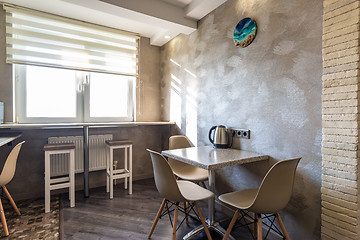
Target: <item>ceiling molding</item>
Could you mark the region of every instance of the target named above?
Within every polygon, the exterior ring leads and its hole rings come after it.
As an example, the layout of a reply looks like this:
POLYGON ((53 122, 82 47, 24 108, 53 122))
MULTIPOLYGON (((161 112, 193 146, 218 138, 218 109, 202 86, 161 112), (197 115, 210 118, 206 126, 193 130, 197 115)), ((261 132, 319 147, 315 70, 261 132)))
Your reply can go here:
POLYGON ((192 0, 184 9, 185 11, 185 15, 190 18, 197 19, 199 20, 212 11, 227 1, 228 0, 210 0, 206 1, 202 0, 192 0))
POLYGON ((149 38, 152 45, 161 46, 173 38, 180 34, 189 34, 197 30, 197 21, 225 2, 227 0, 50 0, 1 0, 4 2, 13 4, 45 12, 106 26, 136 33, 149 38), (169 40, 164 36, 170 36, 169 40))

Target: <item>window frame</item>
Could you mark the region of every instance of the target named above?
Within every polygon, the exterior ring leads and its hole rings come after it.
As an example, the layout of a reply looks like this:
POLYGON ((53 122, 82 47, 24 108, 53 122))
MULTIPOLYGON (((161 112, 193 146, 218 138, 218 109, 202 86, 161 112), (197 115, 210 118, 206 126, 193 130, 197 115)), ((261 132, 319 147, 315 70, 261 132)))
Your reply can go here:
POLYGON ((128 95, 128 116, 124 117, 90 117, 90 89, 91 79, 89 78, 90 72, 80 71, 76 71, 76 85, 78 89, 76 89, 76 117, 57 118, 47 117, 27 117, 26 114, 26 67, 31 65, 27 65, 13 64, 13 76, 15 91, 15 101, 14 108, 16 122, 21 123, 70 123, 83 122, 87 123, 116 122, 130 122, 135 121, 135 102, 136 94, 135 96, 137 77, 133 76, 128 77, 134 77, 134 80, 128 79, 129 94, 128 95))
POLYGON ((134 79, 135 80, 128 79, 128 100, 127 105, 128 103, 128 108, 127 116, 125 117, 90 117, 90 92, 91 76, 91 72, 89 72, 86 77, 84 90, 83 98, 84 106, 84 112, 83 114, 84 118, 84 122, 91 122, 89 123, 98 122, 127 122, 134 121, 135 105, 135 91, 136 79, 138 79, 134 76, 124 76, 127 77, 133 77, 134 79))

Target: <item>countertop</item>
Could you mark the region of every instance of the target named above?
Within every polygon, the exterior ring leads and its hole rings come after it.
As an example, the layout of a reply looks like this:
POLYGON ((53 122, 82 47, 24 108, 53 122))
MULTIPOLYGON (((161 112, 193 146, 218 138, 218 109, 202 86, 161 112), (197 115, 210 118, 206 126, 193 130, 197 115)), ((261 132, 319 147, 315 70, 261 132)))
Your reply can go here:
POLYGON ((20 134, 16 134, 12 135, 8 134, 9 135, 0 134, 0 146, 2 146, 10 142, 11 142, 16 139, 20 137, 22 135, 20 134))
POLYGON ((176 123, 172 122, 105 122, 103 123, 10 123, 0 124, 0 129, 23 129, 44 128, 82 128, 85 126, 97 128, 95 127, 130 127, 134 126, 163 125, 172 125, 176 123))

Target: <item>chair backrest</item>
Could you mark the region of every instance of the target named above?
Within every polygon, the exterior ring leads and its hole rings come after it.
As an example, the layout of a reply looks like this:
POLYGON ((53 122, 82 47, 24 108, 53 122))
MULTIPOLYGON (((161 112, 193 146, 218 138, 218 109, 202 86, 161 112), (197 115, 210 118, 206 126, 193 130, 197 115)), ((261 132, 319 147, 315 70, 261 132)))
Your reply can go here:
POLYGON ((174 135, 176 136, 171 136, 169 139, 169 149, 176 149, 183 148, 192 147, 192 145, 190 141, 186 136, 182 135, 174 135))
POLYGON ((166 199, 175 202, 182 202, 186 201, 182 195, 180 191, 174 175, 166 159, 160 153, 147 149, 150 154, 153 166, 155 183, 158 190, 161 195, 166 199))
POLYGON ((0 186, 3 186, 9 183, 12 179, 15 173, 18 156, 23 143, 25 143, 25 141, 18 143, 12 150, 8 156, 1 173, 0 178, 0 186))
MULTIPOLYGON (((186 136, 182 135, 174 135, 176 136, 171 136, 169 139, 169 149, 171 150, 175 149, 192 147, 192 145, 190 141, 186 136)), ((188 167, 188 164, 182 162, 174 159, 172 158, 168 158, 168 161, 172 169, 175 171, 179 168, 188 167)))
POLYGON ((273 165, 264 178, 261 184, 254 202, 253 203, 249 210, 258 213, 262 213, 264 214, 277 212, 282 209, 286 206, 291 197, 294 181, 296 169, 299 162, 301 158, 294 158, 296 159, 291 159, 280 161, 273 165))

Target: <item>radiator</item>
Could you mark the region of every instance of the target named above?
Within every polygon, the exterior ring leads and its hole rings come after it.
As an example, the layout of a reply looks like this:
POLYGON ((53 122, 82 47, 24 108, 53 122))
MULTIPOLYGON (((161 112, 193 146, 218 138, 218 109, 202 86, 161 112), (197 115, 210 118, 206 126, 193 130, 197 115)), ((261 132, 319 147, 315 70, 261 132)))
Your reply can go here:
MULTIPOLYGON (((89 171, 93 171, 102 170, 106 169, 106 149, 105 140, 112 140, 112 134, 108 134, 106 135, 89 135, 89 171)), ((84 164, 83 157, 84 159, 83 140, 83 136, 67 136, 63 137, 48 137, 48 144, 59 143, 75 143, 75 173, 80 173, 84 171, 84 164)), ((59 176, 64 175, 68 173, 68 156, 65 154, 60 154, 56 155, 51 155, 51 176, 59 176)))

